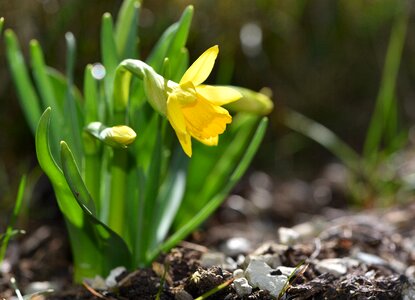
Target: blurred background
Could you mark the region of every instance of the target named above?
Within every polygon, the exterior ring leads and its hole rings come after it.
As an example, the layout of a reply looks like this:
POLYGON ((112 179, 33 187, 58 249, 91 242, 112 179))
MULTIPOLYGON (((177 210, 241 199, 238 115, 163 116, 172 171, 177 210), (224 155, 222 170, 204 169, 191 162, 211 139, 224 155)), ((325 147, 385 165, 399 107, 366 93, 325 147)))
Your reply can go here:
MULTIPOLYGON (((182 11, 188 4, 194 4, 195 10, 188 46, 192 62, 206 49, 216 43, 221 47, 218 63, 209 81, 222 84, 230 83, 255 90, 270 87, 276 108, 270 117, 270 125, 265 139, 251 167, 251 173, 257 174, 256 180, 267 186, 275 181, 292 179, 310 181, 318 177, 328 164, 336 161, 332 154, 311 140, 282 126, 278 120, 280 111, 287 107, 294 109, 328 127, 356 150, 361 150, 379 88, 387 45, 396 10, 397 0, 241 0, 237 1, 225 0, 152 0, 144 2, 139 24, 141 54, 144 59, 163 31, 180 17, 182 11)), ((121 4, 121 0, 31 0, 0 0, 0 16, 5 17, 5 28, 12 28, 19 38, 24 53, 28 54, 28 47, 30 39, 37 39, 44 49, 47 64, 63 71, 65 59, 64 32, 71 31, 77 39, 77 86, 81 87, 85 64, 100 61, 99 35, 102 13, 109 12, 115 17, 121 4)), ((20 175, 37 166, 33 139, 20 109, 5 58, 4 42, 1 38, 0 47, 0 198, 0 209, 10 210, 15 194, 20 175)), ((414 19, 411 12, 397 87, 400 119, 403 126, 410 127, 415 121, 414 93, 415 71, 415 60, 414 19)))

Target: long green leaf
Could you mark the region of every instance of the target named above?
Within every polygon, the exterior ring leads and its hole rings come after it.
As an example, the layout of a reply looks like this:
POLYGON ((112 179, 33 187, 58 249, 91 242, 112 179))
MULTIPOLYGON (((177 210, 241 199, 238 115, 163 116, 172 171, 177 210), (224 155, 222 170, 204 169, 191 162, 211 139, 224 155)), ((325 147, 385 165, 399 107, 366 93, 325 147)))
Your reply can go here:
POLYGON ((121 60, 129 58, 137 58, 137 48, 138 40, 137 36, 138 22, 139 12, 141 4, 139 0, 125 0, 122 5, 118 14, 115 29, 115 39, 117 47, 117 52, 121 60))
POLYGON ((4 239, 0 240, 0 263, 2 262, 5 256, 9 240, 13 234, 13 229, 17 219, 20 213, 23 201, 26 184, 26 177, 24 174, 21 179, 19 184, 18 191, 14 208, 6 229, 6 231, 4 235, 4 239))
POLYGON ((101 51, 102 61, 106 71, 106 74, 104 78, 105 88, 105 92, 107 108, 107 113, 111 116, 113 111, 112 107, 113 85, 114 78, 116 69, 120 61, 117 52, 117 48, 114 37, 114 32, 112 16, 108 12, 102 16, 101 35, 101 51))
POLYGON ((62 170, 68 184, 72 192, 72 193, 79 203, 81 203, 83 208, 88 211, 88 213, 95 216, 96 215, 96 211, 94 203, 82 179, 76 164, 74 160, 71 152, 67 144, 62 140, 60 144, 61 154, 62 170))
POLYGON ((43 52, 39 44, 35 39, 30 42, 30 50, 33 74, 36 85, 42 100, 43 108, 50 107, 54 110, 54 117, 51 121, 52 123, 51 130, 52 138, 53 142, 51 146, 51 150, 54 155, 58 155, 58 147, 60 138, 63 134, 64 118, 62 106, 57 103, 55 95, 53 86, 50 78, 48 74, 47 66, 45 64, 44 59, 43 52))
POLYGON ((65 35, 67 48, 66 63, 66 69, 67 87, 65 103, 65 110, 68 114, 68 118, 65 118, 65 123, 64 125, 66 130, 64 135, 70 145, 73 147, 74 151, 75 158, 79 165, 82 165, 83 155, 83 147, 81 137, 81 128, 83 128, 83 119, 82 110, 78 110, 73 96, 72 89, 74 85, 74 73, 76 50, 76 42, 75 38, 73 34, 68 31, 65 35))
POLYGON ((16 35, 12 30, 8 29, 5 32, 6 52, 10 70, 13 78, 14 83, 17 89, 20 102, 22 108, 26 119, 33 133, 36 132, 37 123, 41 115, 41 110, 39 100, 34 88, 31 82, 29 74, 24 61, 16 35))
POLYGON ((81 227, 83 221, 81 208, 73 201, 65 201, 69 195, 70 198, 72 194, 67 184, 62 172, 56 163, 54 158, 50 152, 49 145, 50 145, 49 136, 49 128, 51 116, 51 108, 47 108, 40 118, 38 127, 36 133, 36 152, 39 164, 51 181, 54 187, 60 209, 66 218, 73 224, 78 227, 81 227))
POLYGON ((73 155, 67 144, 65 142, 61 142, 61 152, 62 168, 67 182, 76 201, 81 208, 86 221, 83 225, 83 231, 87 233, 88 237, 96 246, 92 249, 82 249, 85 251, 90 251, 95 255, 101 256, 105 261, 99 261, 104 267, 103 272, 108 272, 113 268, 120 265, 131 267, 131 255, 127 246, 121 238, 105 224, 98 220, 95 214, 94 202, 89 193, 81 177, 73 155))
MULTIPOLYGON (((239 163, 234 170, 226 184, 200 211, 196 212, 192 219, 190 220, 179 229, 167 240, 158 248, 162 251, 167 251, 173 247, 190 233, 209 217, 214 210, 220 205, 234 186, 239 180, 245 172, 256 152, 264 136, 268 121, 267 117, 263 117, 254 134, 239 163)), ((158 254, 154 253, 153 258, 158 254)))
MULTIPOLYGON (((393 120, 396 116, 397 109, 396 108, 397 104, 395 96, 396 84, 406 33, 409 16, 409 10, 406 6, 406 3, 401 3, 393 26, 388 47, 383 71, 381 84, 376 102, 376 107, 371 119, 365 142, 363 153, 365 160, 375 162, 382 139, 382 136, 390 130, 388 127, 395 125, 393 120)), ((396 133, 388 136, 395 136, 396 133)))
POLYGON ((156 205, 157 209, 153 218, 154 222, 153 227, 155 232, 152 236, 153 242, 150 247, 153 248, 164 240, 172 224, 178 210, 182 202, 183 196, 185 191, 187 170, 189 160, 181 149, 177 148, 171 163, 168 169, 168 173, 164 182, 160 189, 156 205))
POLYGON ((283 112, 281 121, 287 127, 304 135, 318 143, 334 154, 339 159, 348 167, 355 172, 360 172, 360 156, 351 148, 327 128, 313 120, 309 119, 301 114, 287 108, 283 112))

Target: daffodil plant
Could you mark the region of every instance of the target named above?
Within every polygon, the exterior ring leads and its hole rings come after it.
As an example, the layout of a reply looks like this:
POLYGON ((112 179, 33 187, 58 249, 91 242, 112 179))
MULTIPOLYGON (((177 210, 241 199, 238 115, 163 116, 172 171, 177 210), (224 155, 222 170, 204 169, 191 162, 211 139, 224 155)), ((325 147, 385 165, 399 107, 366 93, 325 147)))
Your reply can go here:
POLYGON ((30 56, 35 87, 31 80, 14 33, 9 28, 5 33, 8 61, 26 118, 36 137, 36 148, 39 164, 50 179, 60 208, 66 221, 72 248, 76 281, 97 275, 105 275, 113 268, 121 265, 131 269, 148 264, 161 253, 176 245, 203 222, 223 201, 247 168, 263 137, 267 122, 266 116, 272 109, 272 102, 265 95, 237 87, 204 85, 213 67, 219 51, 219 46, 210 47, 188 69, 188 53, 185 47, 194 8, 187 7, 179 21, 165 31, 146 60, 141 59, 138 51, 137 22, 141 3, 135 0, 125 0, 115 24, 109 14, 103 15, 101 31, 102 62, 86 66, 82 93, 73 83, 75 43, 74 35, 66 34, 67 48, 66 75, 46 66, 41 48, 37 41, 31 41, 30 56))

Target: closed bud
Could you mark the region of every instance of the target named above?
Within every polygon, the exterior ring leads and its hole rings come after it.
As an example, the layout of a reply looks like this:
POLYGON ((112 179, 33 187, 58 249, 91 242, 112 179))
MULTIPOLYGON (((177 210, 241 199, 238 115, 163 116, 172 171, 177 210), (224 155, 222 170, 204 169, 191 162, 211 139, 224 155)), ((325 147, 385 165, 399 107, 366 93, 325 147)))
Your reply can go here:
POLYGON ((232 88, 238 91, 242 96, 238 101, 230 103, 225 107, 234 111, 246 112, 255 114, 260 115, 266 115, 270 114, 273 109, 274 105, 270 98, 272 93, 270 89, 266 88, 262 89, 259 93, 245 88, 232 86, 232 88))

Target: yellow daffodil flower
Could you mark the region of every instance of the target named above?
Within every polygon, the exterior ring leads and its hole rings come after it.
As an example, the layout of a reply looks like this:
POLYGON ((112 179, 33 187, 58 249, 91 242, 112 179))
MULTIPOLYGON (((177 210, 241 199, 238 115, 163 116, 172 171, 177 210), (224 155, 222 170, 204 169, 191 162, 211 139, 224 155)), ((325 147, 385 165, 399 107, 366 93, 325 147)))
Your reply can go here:
POLYGON ((237 91, 229 87, 219 86, 211 86, 202 84, 207 78, 212 70, 219 51, 218 46, 213 46, 204 52, 189 68, 185 73, 178 84, 168 80, 167 101, 167 117, 174 130, 185 153, 191 158, 192 153, 191 136, 204 144, 211 146, 218 144, 218 136, 224 132, 227 124, 231 123, 232 118, 227 110, 221 106, 235 101, 241 98, 241 94, 237 91))

